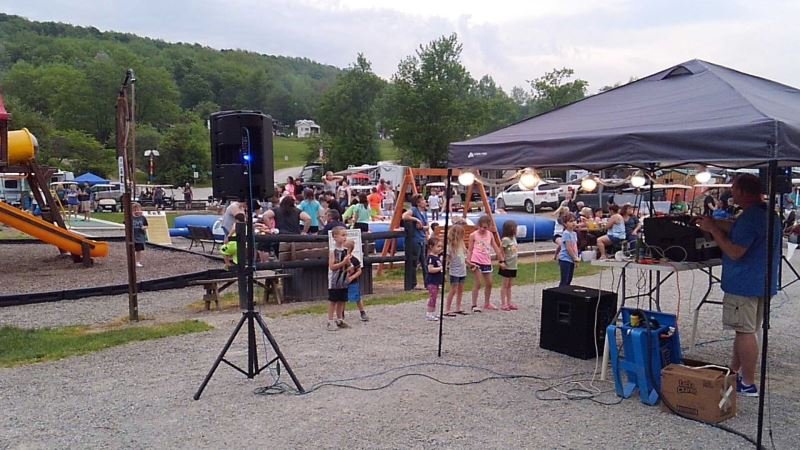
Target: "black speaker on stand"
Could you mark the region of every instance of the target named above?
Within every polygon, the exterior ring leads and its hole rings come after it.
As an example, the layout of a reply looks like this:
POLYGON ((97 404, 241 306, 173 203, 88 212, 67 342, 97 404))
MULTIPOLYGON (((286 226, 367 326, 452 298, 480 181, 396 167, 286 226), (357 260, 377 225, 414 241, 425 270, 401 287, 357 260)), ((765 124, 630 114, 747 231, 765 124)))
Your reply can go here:
POLYGON ((598 352, 602 352, 607 327, 616 315, 617 294, 581 286, 565 286, 543 290, 542 303, 540 337, 540 347, 578 358, 587 359, 596 357, 595 344, 598 352))
POLYGON ((259 200, 273 196, 274 190, 273 134, 272 118, 258 111, 221 111, 210 115, 211 156, 213 196, 221 200, 243 198, 247 197, 248 185, 248 177, 243 175, 246 171, 244 155, 248 154, 253 186, 253 198, 259 200))

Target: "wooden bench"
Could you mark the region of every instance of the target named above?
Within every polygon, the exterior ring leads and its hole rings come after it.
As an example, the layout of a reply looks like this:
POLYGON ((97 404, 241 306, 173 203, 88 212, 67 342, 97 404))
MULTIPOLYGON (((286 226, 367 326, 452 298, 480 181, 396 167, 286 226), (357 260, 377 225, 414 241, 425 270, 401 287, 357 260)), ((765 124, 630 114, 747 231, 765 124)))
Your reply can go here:
POLYGON ((209 243, 213 244, 209 253, 209 254, 213 254, 217 244, 222 242, 215 237, 210 227, 206 226, 196 226, 188 225, 189 234, 188 238, 191 240, 190 249, 196 244, 200 245, 204 252, 206 251, 204 244, 209 243))
MULTIPOLYGON (((291 277, 290 274, 279 273, 269 270, 255 272, 253 278, 255 284, 262 287, 264 292, 263 300, 265 305, 268 303, 271 293, 274 296, 277 304, 281 304, 283 296, 282 291, 282 284, 281 280, 291 277)), ((213 300, 217 310, 220 310, 219 303, 219 294, 226 289, 239 281, 237 276, 233 272, 230 277, 215 279, 192 281, 189 285, 202 285, 205 289, 205 293, 203 299, 205 303, 205 309, 210 311, 210 305, 213 300)))
MULTIPOLYGON (((319 261, 319 266, 285 269, 284 272, 292 275, 291 279, 287 280, 284 292, 287 300, 299 301, 324 300, 328 298, 328 268, 329 248, 327 240, 322 242, 281 242, 279 249, 279 261, 283 262, 312 260, 319 261)), ((359 280, 362 295, 373 293, 372 273, 371 265, 362 262, 362 274, 359 280)), ((374 243, 369 243, 364 249, 364 254, 367 255, 374 251, 374 243)))

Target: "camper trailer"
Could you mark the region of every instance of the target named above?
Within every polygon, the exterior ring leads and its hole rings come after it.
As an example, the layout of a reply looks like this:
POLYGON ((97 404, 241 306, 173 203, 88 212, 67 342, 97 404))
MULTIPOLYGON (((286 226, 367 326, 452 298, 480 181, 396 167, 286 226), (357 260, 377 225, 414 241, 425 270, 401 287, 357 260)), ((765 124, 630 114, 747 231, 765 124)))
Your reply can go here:
POLYGON ((27 182, 25 174, 17 173, 0 173, 0 201, 6 202, 15 206, 20 206, 23 197, 25 193, 30 193, 31 189, 27 182))

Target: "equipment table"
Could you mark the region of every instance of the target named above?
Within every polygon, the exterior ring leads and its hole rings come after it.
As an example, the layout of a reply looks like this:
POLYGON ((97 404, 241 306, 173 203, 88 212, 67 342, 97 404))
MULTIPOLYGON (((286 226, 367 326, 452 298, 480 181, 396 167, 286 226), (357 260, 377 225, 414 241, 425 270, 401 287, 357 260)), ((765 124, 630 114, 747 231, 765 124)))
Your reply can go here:
MULTIPOLYGON (((693 316, 693 323, 689 343, 689 351, 694 350, 696 333, 700 308, 706 303, 717 304, 723 304, 719 301, 713 301, 708 299, 712 289, 713 285, 721 282, 719 278, 713 274, 713 268, 721 265, 721 258, 698 262, 673 262, 645 264, 632 261, 598 260, 590 262, 594 266, 603 267, 621 270, 621 288, 619 292, 620 308, 624 307, 627 299, 638 299, 642 297, 648 297, 651 307, 655 304, 657 311, 661 311, 660 302, 660 288, 672 276, 684 271, 699 270, 706 274, 708 282, 706 290, 700 301, 694 309, 693 316), (648 271, 648 287, 647 292, 627 296, 626 283, 628 270, 635 270, 648 271), (655 274, 655 283, 652 279, 655 274)), ((609 343, 606 339, 604 346, 601 379, 605 381, 608 362, 609 343)))

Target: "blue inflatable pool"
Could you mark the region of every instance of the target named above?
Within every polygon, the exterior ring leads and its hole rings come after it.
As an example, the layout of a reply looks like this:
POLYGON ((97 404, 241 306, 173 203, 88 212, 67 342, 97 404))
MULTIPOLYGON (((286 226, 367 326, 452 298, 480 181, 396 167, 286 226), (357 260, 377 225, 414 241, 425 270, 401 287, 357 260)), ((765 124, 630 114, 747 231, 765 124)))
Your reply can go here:
POLYGON ((208 227, 212 229, 212 233, 219 239, 224 239, 224 233, 221 227, 221 216, 213 215, 184 215, 176 217, 174 228, 170 228, 170 236, 175 237, 186 237, 189 235, 188 226, 195 226, 208 227))
POLYGON ((524 213, 508 213, 506 214, 497 214, 493 216, 497 226, 498 231, 502 233, 502 229, 503 225, 506 221, 513 220, 517 223, 517 240, 520 242, 545 241, 552 240, 554 231, 555 220, 550 218, 524 213))
MULTIPOLYGON (((373 222, 369 224, 369 230, 372 232, 377 232, 390 231, 390 224, 385 222, 373 222)), ((385 241, 383 238, 379 240, 375 241, 375 247, 377 252, 381 252, 383 249, 385 241)), ((404 238, 397 238, 397 251, 404 251, 404 238)))

